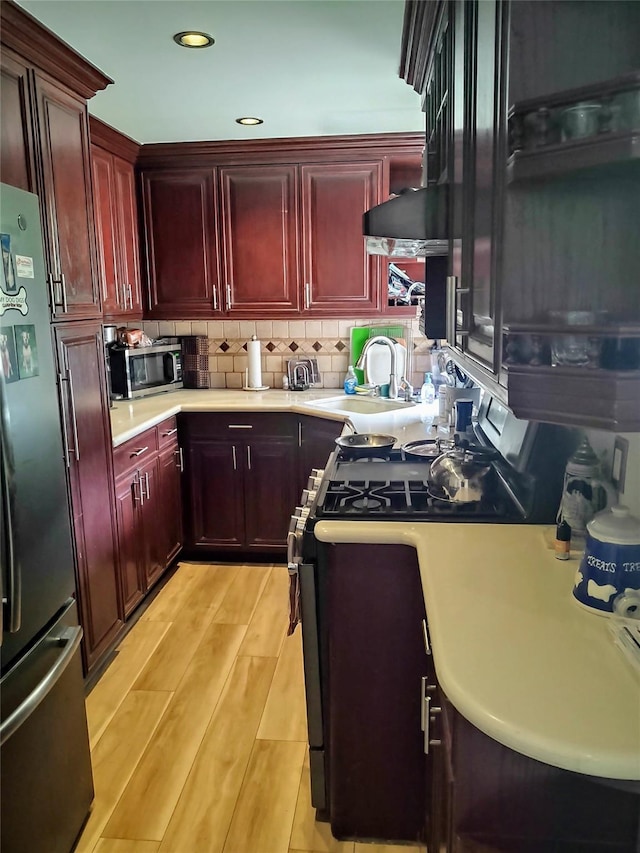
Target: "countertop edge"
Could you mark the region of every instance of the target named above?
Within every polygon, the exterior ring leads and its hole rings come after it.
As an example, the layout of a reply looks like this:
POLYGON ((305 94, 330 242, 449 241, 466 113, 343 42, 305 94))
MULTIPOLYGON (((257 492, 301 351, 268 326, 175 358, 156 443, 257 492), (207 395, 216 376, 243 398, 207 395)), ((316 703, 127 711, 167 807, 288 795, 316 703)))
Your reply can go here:
MULTIPOLYGON (((425 552, 424 531, 419 524, 380 523, 364 522, 317 521, 313 532, 319 540, 329 543, 355 544, 359 542, 410 545, 416 549, 418 558, 438 680, 445 694, 459 712, 478 729, 496 741, 528 757, 559 768, 602 779, 640 782, 640 754, 624 754, 601 747, 589 749, 572 748, 562 739, 551 735, 544 737, 525 728, 515 720, 508 720, 508 713, 499 719, 464 687, 439 643, 438 619, 431 619, 429 601, 433 592, 433 573, 429 569, 429 561, 425 552), (362 524, 367 524, 366 540, 362 531, 362 524)), ((590 619, 603 618, 588 613, 590 619)), ((628 666, 621 659, 620 668, 628 666)), ((640 682, 638 692, 640 710, 640 682)), ((529 525, 541 528, 545 526, 529 525)))

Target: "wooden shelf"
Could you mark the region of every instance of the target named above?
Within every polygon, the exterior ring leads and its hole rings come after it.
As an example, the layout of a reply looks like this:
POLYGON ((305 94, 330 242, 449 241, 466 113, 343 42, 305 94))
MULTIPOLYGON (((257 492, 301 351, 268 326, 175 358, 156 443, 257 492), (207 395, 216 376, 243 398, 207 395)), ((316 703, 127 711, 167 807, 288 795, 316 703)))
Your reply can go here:
POLYGON ((605 325, 552 325, 548 322, 541 321, 539 322, 508 322, 503 325, 502 330, 505 334, 514 335, 527 334, 547 336, 558 335, 577 335, 596 336, 604 338, 617 338, 640 337, 640 322, 615 322, 605 325))
POLYGON ((599 369, 517 365, 509 365, 504 368, 507 379, 509 407, 518 418, 623 432, 640 431, 640 370, 626 371, 610 371, 599 369))
POLYGON ((581 87, 559 91, 524 101, 517 102, 510 107, 508 113, 509 118, 518 114, 523 115, 541 108, 547 108, 551 109, 581 102, 596 100, 613 96, 621 92, 640 88, 640 71, 633 72, 593 84, 581 87))
POLYGON ((545 179, 582 170, 626 166, 640 157, 640 130, 603 133, 590 137, 562 142, 531 149, 523 149, 514 152, 507 160, 507 183, 511 184, 521 181, 545 179))

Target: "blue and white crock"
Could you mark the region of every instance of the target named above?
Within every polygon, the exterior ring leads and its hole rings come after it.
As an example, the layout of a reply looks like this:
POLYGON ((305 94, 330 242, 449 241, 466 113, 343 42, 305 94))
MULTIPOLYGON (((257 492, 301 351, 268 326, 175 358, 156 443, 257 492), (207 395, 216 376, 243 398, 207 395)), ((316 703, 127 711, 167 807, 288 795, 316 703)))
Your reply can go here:
POLYGON ((627 616, 640 616, 640 520, 630 514, 628 507, 617 505, 597 513, 587 525, 587 537, 583 557, 575 579, 573 594, 579 603, 604 615, 610 615, 615 612, 627 616))

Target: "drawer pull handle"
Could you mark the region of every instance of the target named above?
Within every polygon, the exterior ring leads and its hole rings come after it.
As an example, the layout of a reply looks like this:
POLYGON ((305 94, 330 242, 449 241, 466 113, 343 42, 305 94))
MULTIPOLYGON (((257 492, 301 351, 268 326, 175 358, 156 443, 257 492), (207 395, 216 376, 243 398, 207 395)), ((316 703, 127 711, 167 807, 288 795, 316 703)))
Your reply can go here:
POLYGON ((169 437, 173 435, 178 431, 177 427, 162 433, 162 437, 169 437))
POLYGON ((130 454, 130 458, 138 457, 150 449, 146 446, 134 451, 130 454))
POLYGON ((428 656, 432 654, 429 640, 429 636, 427 624, 425 619, 423 619, 422 622, 423 637, 424 641, 425 651, 428 656))
POLYGON ((229 424, 228 427, 230 429, 251 429, 254 427, 250 424, 229 424))

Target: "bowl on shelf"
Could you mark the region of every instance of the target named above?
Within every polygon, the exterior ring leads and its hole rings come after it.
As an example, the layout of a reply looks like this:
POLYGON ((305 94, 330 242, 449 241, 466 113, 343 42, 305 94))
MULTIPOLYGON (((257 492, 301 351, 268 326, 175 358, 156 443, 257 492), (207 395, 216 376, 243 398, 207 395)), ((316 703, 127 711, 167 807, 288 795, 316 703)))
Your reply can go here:
MULTIPOLYGON (((550 344, 552 366, 586 366, 595 367, 599 366, 600 349, 602 341, 601 336, 592 333, 570 334, 559 333, 551 337, 550 344)), ((549 318, 555 326, 561 326, 592 327, 600 325, 606 320, 607 312, 578 310, 570 311, 554 311, 549 311, 549 318)))
POLYGON ((584 138, 589 137, 598 133, 601 108, 600 103, 585 103, 576 104, 561 111, 560 120, 563 141, 567 140, 584 138))

